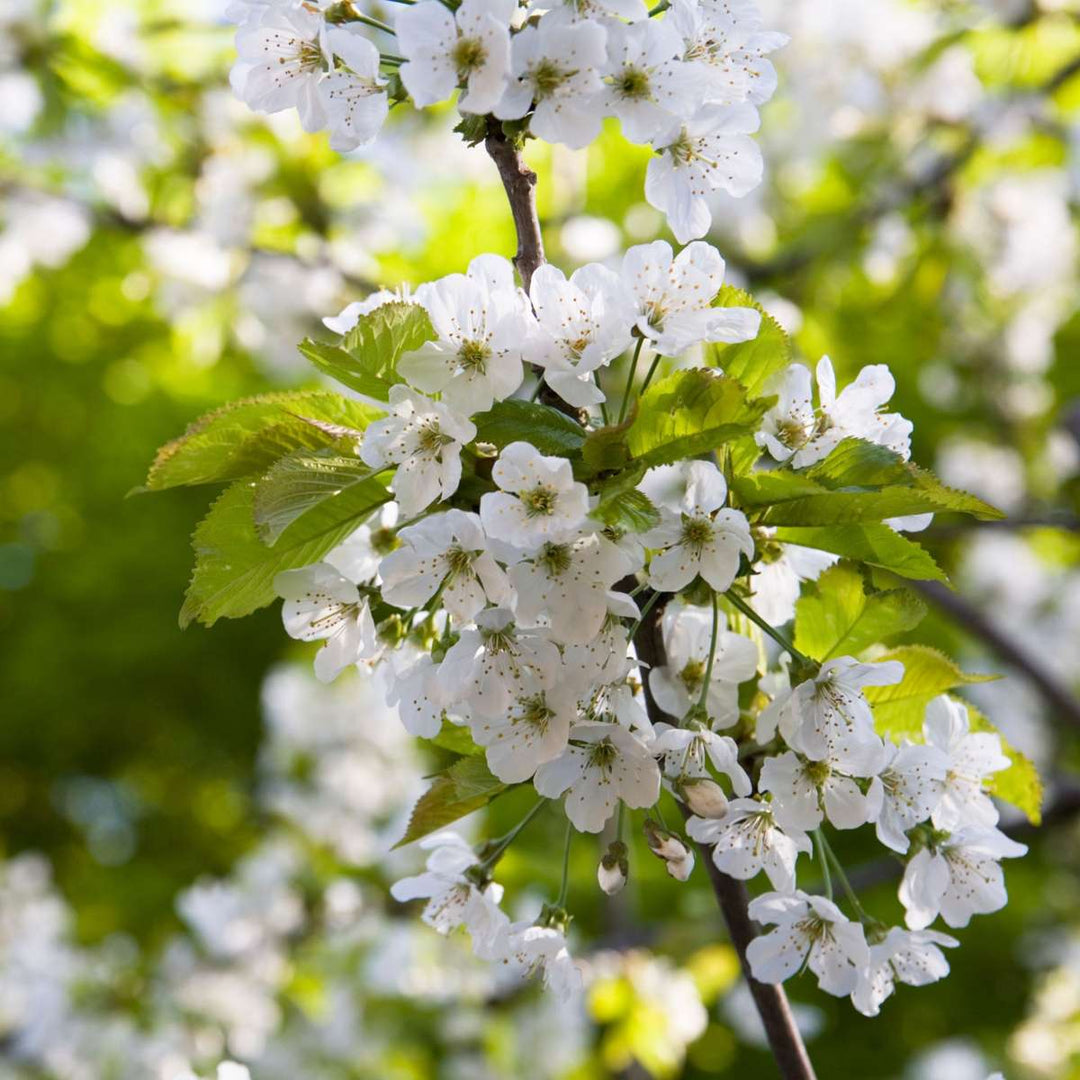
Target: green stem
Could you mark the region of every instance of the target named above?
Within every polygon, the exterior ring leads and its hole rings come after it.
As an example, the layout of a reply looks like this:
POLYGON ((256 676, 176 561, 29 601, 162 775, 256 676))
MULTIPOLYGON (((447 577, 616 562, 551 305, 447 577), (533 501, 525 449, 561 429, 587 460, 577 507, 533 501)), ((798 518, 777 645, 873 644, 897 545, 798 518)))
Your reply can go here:
POLYGON ((564 908, 567 897, 569 881, 569 860, 573 829, 572 823, 568 820, 566 834, 563 860, 561 889, 557 903, 558 908, 564 908))
POLYGON ((861 922, 866 923, 874 922, 862 906, 846 875, 843 866, 824 835, 823 831, 819 829, 815 834, 819 840, 823 851, 827 858, 831 859, 834 870, 843 890, 855 913, 861 922))
POLYGON ((354 4, 350 4, 352 16, 352 21, 356 21, 382 31, 391 35, 395 33, 394 29, 387 24, 358 10, 354 4))
POLYGON ((813 831, 813 835, 823 874, 826 896, 831 902, 833 898, 833 889, 828 856, 826 849, 827 843, 820 828, 813 831))
POLYGON ((638 362, 644 343, 644 338, 639 338, 630 365, 625 388, 618 416, 618 422, 620 423, 624 420, 633 387, 633 383, 636 372, 638 362))
POLYGON ((497 842, 494 850, 482 861, 481 866, 488 870, 493 866, 531 820, 547 805, 549 800, 540 798, 517 825, 515 826, 497 842))
POLYGON ((540 393, 543 386, 543 378, 538 376, 536 384, 530 396, 529 401, 532 402, 536 400, 540 393))
POLYGON ((407 62, 406 58, 391 54, 380 53, 380 61, 384 64, 390 66, 399 66, 407 62))
POLYGON ((628 641, 633 641, 642 623, 659 598, 661 594, 657 592, 652 595, 641 610, 640 616, 634 623, 628 636, 628 641))
POLYGON ((727 592, 724 597, 738 610, 753 622, 790 654, 792 658, 806 664, 813 663, 805 655, 798 650, 778 631, 766 622, 739 597, 734 592, 727 592))
POLYGON ((707 717, 707 698, 710 687, 715 656, 718 641, 719 623, 719 609, 716 591, 710 590, 712 606, 712 624, 710 645, 699 703, 700 709, 704 711, 707 717))
POLYGON ((648 16, 652 17, 666 11, 671 5, 669 0, 659 0, 661 1, 648 11, 648 16))
POLYGON ((661 359, 663 359, 658 352, 654 357, 643 382, 639 393, 643 395, 649 386, 661 359))

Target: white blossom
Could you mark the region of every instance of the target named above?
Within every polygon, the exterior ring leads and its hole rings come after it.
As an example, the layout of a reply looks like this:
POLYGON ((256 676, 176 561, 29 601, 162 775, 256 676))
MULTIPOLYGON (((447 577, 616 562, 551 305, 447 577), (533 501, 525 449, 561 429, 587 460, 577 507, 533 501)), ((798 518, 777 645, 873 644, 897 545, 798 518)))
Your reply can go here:
POLYGON ((379 51, 365 36, 342 27, 333 27, 326 32, 326 42, 340 63, 316 85, 325 110, 332 149, 342 152, 369 145, 374 141, 387 117, 389 109, 388 97, 385 91, 386 81, 379 73, 379 51))
POLYGON ((881 759, 882 743, 875 731, 870 707, 863 693, 863 687, 895 684, 901 680, 904 668, 900 662, 860 663, 849 656, 826 661, 815 678, 806 680, 775 699, 759 718, 758 738, 771 738, 777 722, 782 736, 791 748, 814 761, 830 760, 851 775, 868 776, 873 772, 873 763, 881 759))
POLYGON ((620 800, 633 809, 653 806, 659 796, 660 772, 649 750, 636 736, 618 724, 591 721, 574 725, 570 733, 570 742, 560 757, 539 767, 533 782, 538 793, 548 798, 557 798, 566 791, 565 806, 567 815, 578 831, 600 833, 620 800))
POLYGON ((649 584, 658 591, 676 592, 688 585, 699 575, 717 592, 727 591, 738 573, 741 555, 753 559, 754 544, 746 517, 741 511, 721 508, 727 497, 727 485, 723 475, 711 462, 695 461, 657 467, 647 473, 640 486, 661 511, 661 522, 641 537, 645 546, 654 550, 648 569, 649 584), (676 503, 673 492, 683 492, 676 503))
POLYGON ((589 642, 566 645, 563 650, 563 662, 568 675, 579 685, 588 686, 609 684, 625 678, 629 645, 628 630, 622 619, 636 620, 641 614, 635 601, 625 593, 610 590, 606 595, 607 614, 599 630, 589 642))
POLYGON ((287 633, 300 641, 324 641, 315 658, 315 672, 320 681, 331 682, 347 667, 375 654, 377 647, 376 630, 367 598, 361 596, 356 584, 345 578, 333 567, 323 562, 306 567, 281 572, 274 579, 274 591, 286 601, 282 607, 282 619, 287 633))
POLYGON ((561 543, 546 542, 535 552, 510 567, 509 576, 516 592, 515 615, 526 624, 549 624, 553 639, 564 644, 586 644, 596 637, 609 613, 609 589, 632 569, 629 560, 619 548, 601 535, 593 534, 561 543))
POLYGON ((899 747, 886 740, 881 768, 872 780, 867 794, 871 804, 870 820, 875 823, 877 836, 881 843, 899 853, 906 853, 909 846, 908 831, 929 818, 941 801, 949 760, 940 750, 932 746, 906 744, 899 747))
POLYGON ((698 842, 713 848, 712 857, 717 868, 733 877, 746 881, 764 870, 775 889, 790 890, 795 887, 795 867, 799 852, 811 853, 810 837, 798 831, 784 831, 777 825, 771 804, 752 798, 738 798, 729 802, 727 812, 721 819, 690 818, 687 824, 688 834, 698 842))
POLYGON ((408 609, 426 604, 442 587, 441 604, 454 619, 462 623, 469 622, 489 604, 496 606, 509 604, 511 597, 510 581, 490 552, 478 516, 455 509, 434 514, 398 532, 401 546, 385 557, 379 565, 384 601, 397 607, 408 609))
POLYGON ((771 793, 774 813, 781 827, 809 832, 819 827, 825 817, 838 829, 854 829, 870 819, 871 805, 858 784, 851 776, 845 775, 829 760, 810 761, 790 751, 766 758, 762 766, 759 789, 771 793))
POLYGON ((478 716, 493 717, 504 716, 521 689, 534 678, 546 689, 556 684, 560 673, 560 657, 557 647, 542 630, 522 629, 515 625, 512 613, 504 608, 490 608, 476 615, 476 627, 462 630, 458 641, 447 651, 439 670, 440 681, 450 702, 460 702, 478 716))
POLYGON ((516 6, 513 0, 465 0, 453 13, 436 0, 424 0, 398 12, 395 27, 398 48, 407 61, 399 69, 403 84, 417 106, 431 105, 447 99, 458 85, 464 84, 465 90, 458 103, 461 112, 483 114, 492 111, 504 92, 510 64, 510 21, 516 6))
POLYGON ((800 595, 802 582, 816 580, 824 570, 838 561, 839 556, 800 545, 787 543, 777 544, 768 538, 769 529, 764 529, 766 534, 759 543, 759 551, 764 557, 754 564, 753 573, 749 580, 752 607, 763 620, 777 628, 795 617, 795 605, 800 595))
POLYGON ((553 992, 560 1001, 569 1002, 578 997, 582 989, 582 975, 569 953, 563 932, 557 928, 528 924, 513 924, 501 949, 503 958, 518 963, 526 976, 540 971, 545 987, 553 992))
POLYGON ((618 276, 603 266, 592 264, 582 267, 566 279, 562 272, 548 263, 534 271, 530 286, 530 296, 540 328, 534 360, 544 368, 544 380, 563 400, 579 408, 600 403, 606 398, 595 381, 595 373, 629 348, 635 309, 618 276))
POLYGON ((432 739, 440 731, 446 703, 437 667, 427 652, 412 653, 405 648, 390 655, 394 673, 387 684, 387 704, 397 708, 404 727, 413 736, 432 739))
POLYGON ((664 755, 664 772, 667 777, 678 780, 710 778, 706 763, 710 762, 715 770, 729 777, 735 796, 744 797, 750 795, 752 787, 749 777, 738 761, 738 745, 730 737, 722 736, 704 726, 679 727, 658 723, 655 727, 656 737, 650 747, 655 755, 664 755))
POLYGON ((1005 906, 1008 900, 1000 858, 1019 857, 1027 852, 1026 846, 1012 840, 995 828, 964 828, 919 850, 908 862, 899 891, 900 900, 905 908, 907 927, 917 930, 925 929, 940 914, 949 927, 960 928, 967 926, 972 915, 992 913, 1005 906))
POLYGON ((897 927, 891 927, 883 940, 871 945, 869 966, 851 995, 851 1000, 860 1013, 867 1016, 878 1016, 882 1002, 893 993, 897 982, 913 986, 928 985, 948 976, 950 967, 940 947, 955 947, 960 944, 957 940, 943 933, 928 930, 912 931, 897 927))
POLYGON ((230 73, 230 82, 235 93, 251 108, 260 112, 273 113, 295 106, 305 131, 314 132, 326 127, 327 117, 318 84, 327 66, 326 24, 321 13, 302 5, 291 6, 275 5, 240 27, 236 34, 237 60, 230 73))
MULTIPOLYGON (((667 605, 661 623, 666 663, 652 668, 649 673, 649 687, 659 708, 669 715, 681 719, 700 702, 708 670, 713 620, 712 612, 703 608, 686 605, 676 601, 667 605)), ((711 677, 705 697, 705 707, 710 723, 719 728, 732 727, 739 719, 738 686, 756 674, 759 658, 757 646, 750 640, 726 629, 726 615, 717 612, 717 644, 711 668, 711 677)))
POLYGON ((638 308, 637 329, 660 355, 675 356, 702 342, 738 342, 754 339, 760 327, 760 314, 752 308, 713 307, 712 302, 724 283, 725 263, 717 250, 704 242, 691 243, 675 257, 665 240, 631 247, 624 256, 621 273, 624 284, 634 297, 638 308))
POLYGON ((707 196, 719 189, 739 198, 760 184, 763 174, 763 162, 760 150, 750 135, 758 130, 760 123, 756 108, 746 104, 730 106, 705 104, 690 117, 673 125, 653 138, 652 144, 657 153, 648 164, 645 183, 645 195, 649 204, 666 214, 669 226, 680 244, 698 239, 707 233, 713 222, 707 196))
MULTIPOLYGON (((506 399, 520 386, 523 378, 522 362, 536 328, 526 295, 515 285, 513 269, 507 259, 494 255, 480 255, 472 260, 466 274, 452 274, 417 288, 416 301, 426 309, 437 337, 403 356, 398 361, 398 372, 412 385, 426 393, 441 393, 444 402, 468 416, 491 408, 494 401, 506 399)), ((432 5, 447 10, 433 0, 432 5)))
POLYGON ((421 848, 430 852, 425 872, 396 882, 391 888, 391 895, 401 903, 420 898, 429 900, 422 915, 423 920, 441 934, 447 934, 464 925, 473 937, 475 947, 481 949, 493 941, 505 916, 497 906, 503 892, 501 887, 492 882, 482 889, 465 875, 480 862, 470 846, 456 833, 444 832, 423 838, 419 843, 421 848))
POLYGON ((673 24, 648 19, 632 24, 612 23, 608 25, 607 60, 604 70, 606 88, 604 98, 606 110, 620 120, 623 136, 631 142, 644 143, 672 125, 680 117, 693 113, 702 98, 707 80, 706 73, 696 65, 684 63, 679 57, 683 49, 683 41, 673 24))
POLYGON ((754 977, 761 982, 776 984, 784 981, 806 965, 817 977, 820 989, 836 996, 846 996, 854 991, 870 962, 870 955, 861 924, 848 919, 832 901, 797 890, 791 896, 775 892, 764 894, 751 901, 748 909, 751 918, 763 923, 775 925, 776 929, 755 938, 747 948, 747 955, 754 977))
POLYGON ((992 732, 971 732, 968 711, 966 704, 942 694, 927 705, 924 728, 927 745, 940 751, 948 761, 942 794, 930 818, 937 829, 954 830, 966 826, 989 828, 998 822, 998 811, 984 789, 984 780, 993 773, 1009 768, 1011 763, 1002 751, 1000 736, 992 732))
POLYGON ((587 487, 574 479, 571 463, 565 459, 543 455, 529 443, 518 441, 505 446, 492 470, 492 478, 501 490, 484 494, 480 502, 480 517, 488 538, 505 542, 523 551, 531 551, 545 543, 562 543, 574 537, 585 523, 589 508, 587 487))
POLYGON ((402 512, 407 516, 415 515, 434 502, 452 496, 461 480, 461 447, 475 438, 476 430, 473 424, 444 405, 433 401, 401 384, 396 384, 389 391, 390 416, 368 425, 361 444, 360 455, 364 462, 375 469, 397 465, 390 487, 397 497, 402 512))
POLYGON ((475 742, 486 749, 487 762, 492 774, 505 783, 517 783, 530 779, 539 766, 558 757, 566 748, 572 724, 578 719, 575 689, 564 682, 546 686, 541 678, 527 671, 515 684, 512 698, 505 711, 491 716, 479 715, 470 719, 469 725, 475 742))
POLYGON ((603 26, 591 20, 576 21, 546 17, 537 25, 528 25, 514 36, 511 46, 511 79, 504 95, 493 111, 498 119, 511 120, 523 118, 535 102, 529 125, 533 135, 548 142, 565 144, 576 149, 582 148, 599 136, 603 112, 600 100, 603 88, 599 72, 606 59, 606 35, 603 26))

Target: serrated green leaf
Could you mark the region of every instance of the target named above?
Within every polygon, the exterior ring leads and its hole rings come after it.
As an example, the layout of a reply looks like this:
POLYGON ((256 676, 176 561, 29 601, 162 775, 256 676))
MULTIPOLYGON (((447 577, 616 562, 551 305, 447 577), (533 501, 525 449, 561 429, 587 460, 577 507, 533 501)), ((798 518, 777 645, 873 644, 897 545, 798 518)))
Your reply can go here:
POLYGON ((428 741, 439 748, 463 755, 477 755, 483 753, 483 748, 475 745, 468 727, 450 722, 444 719, 440 731, 428 741))
POLYGON ((486 805, 493 799, 507 789, 507 785, 498 780, 490 773, 482 756, 474 755, 459 759, 445 772, 434 780, 430 788, 420 797, 413 810, 404 836, 393 846, 400 847, 419 839, 486 805))
POLYGON ((299 346, 300 351, 318 370, 365 396, 381 401, 388 401, 391 386, 403 381, 397 373, 397 363, 402 355, 418 348, 436 336, 425 309, 416 304, 391 301, 360 317, 355 327, 346 334, 339 345, 306 339, 299 346))
POLYGON ((555 408, 539 403, 512 398, 497 403, 488 411, 474 415, 472 419, 477 429, 476 441, 490 443, 500 449, 516 441, 527 441, 543 454, 565 456, 579 452, 587 436, 581 425, 555 408))
POLYGON ((836 656, 855 655, 884 638, 912 629, 924 617, 926 609, 921 599, 904 589, 867 593, 862 574, 850 564, 841 563, 824 572, 816 582, 806 584, 796 606, 795 647, 814 659, 823 661, 836 656))
POLYGON ((633 459, 650 467, 701 455, 754 430, 774 399, 748 399, 745 389, 733 378, 702 368, 675 372, 651 386, 640 400, 637 418, 627 432, 627 445, 633 459))
POLYGON ((627 442, 627 432, 636 420, 638 409, 635 402, 630 416, 622 423, 603 427, 588 434, 582 447, 582 458, 588 469, 589 475, 619 469, 625 466, 631 457, 627 442))
POLYGON ((354 455, 344 455, 330 448, 317 451, 297 451, 277 461, 257 483, 253 507, 253 516, 258 533, 263 542, 272 546, 289 526, 318 505, 341 494, 349 488, 364 485, 373 507, 390 499, 384 485, 374 478, 380 470, 374 470, 354 455))
POLYGON ((600 500, 591 515, 610 527, 625 532, 644 532, 658 524, 660 520, 660 513, 651 501, 644 493, 633 488, 612 490, 607 492, 601 487, 600 500))
POLYGON ((772 376, 788 366, 792 359, 792 348, 790 339, 778 322, 747 293, 732 286, 723 286, 713 302, 713 306, 728 307, 749 307, 758 311, 762 317, 758 335, 750 341, 731 344, 710 346, 710 357, 713 364, 743 385, 750 394, 758 393, 772 376))
POLYGON ((1011 763, 1010 767, 989 777, 986 786, 990 793, 1020 809, 1033 825, 1039 825, 1042 819, 1043 785, 1036 766, 1026 755, 1015 749, 988 718, 969 702, 965 700, 971 731, 995 733, 1001 739, 1002 751, 1011 763))
POLYGON ((372 407, 347 399, 332 391, 309 391, 266 395, 232 403, 195 421, 183 435, 162 447, 150 469, 146 484, 148 490, 159 491, 182 485, 195 485, 233 480, 263 472, 277 459, 298 448, 318 449, 334 441, 334 437, 303 418, 362 431, 379 413, 372 407))
POLYGON ((253 514, 256 486, 252 480, 236 481, 221 494, 194 532, 195 566, 180 615, 180 626, 185 627, 195 620, 209 626, 222 617, 242 617, 274 601, 273 579, 279 572, 315 563, 366 519, 373 510, 369 491, 362 484, 344 491, 338 496, 326 500, 284 530, 274 547, 267 547, 257 535, 253 514))
POLYGON ((883 569, 903 577, 918 580, 935 580, 947 583, 948 579, 929 553, 917 543, 883 524, 848 525, 839 526, 805 527, 778 527, 775 533, 776 540, 830 552, 852 560, 883 569))
POLYGON ((996 680, 997 676, 990 676, 965 673, 949 657, 937 650, 924 645, 908 645, 894 649, 876 660, 897 660, 904 664, 904 677, 898 684, 879 687, 866 687, 865 693, 874 713, 875 725, 879 733, 898 739, 905 736, 914 738, 921 733, 926 706, 934 697, 960 686, 996 680))
POLYGON ((858 438, 845 438, 822 460, 799 473, 831 489, 851 487, 877 488, 897 483, 906 483, 908 479, 903 458, 886 447, 858 438))

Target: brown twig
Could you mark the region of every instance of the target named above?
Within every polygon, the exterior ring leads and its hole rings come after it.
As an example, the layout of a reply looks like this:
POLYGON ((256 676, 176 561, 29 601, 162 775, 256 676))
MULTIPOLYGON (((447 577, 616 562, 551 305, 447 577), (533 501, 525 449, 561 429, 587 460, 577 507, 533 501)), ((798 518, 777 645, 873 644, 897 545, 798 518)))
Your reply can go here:
POLYGON ((488 133, 485 139, 485 148, 497 167, 510 206, 518 241, 518 250, 513 260, 524 288, 528 291, 534 271, 545 262, 545 254, 535 199, 536 174, 526 166, 521 153, 506 135, 498 121, 492 118, 488 121, 488 133))
POLYGON ((1080 701, 1049 671, 1012 638, 997 628, 988 618, 961 595, 936 582, 922 581, 909 581, 908 585, 942 610, 971 634, 987 645, 1005 662, 1014 668, 1035 687, 1054 713, 1080 730, 1080 701))
MULTIPOLYGON (((765 1030, 768 1042, 783 1080, 815 1080, 815 1072, 796 1024, 783 985, 761 983, 753 977, 746 954, 747 947, 758 933, 748 913, 748 896, 743 883, 726 875, 717 868, 708 850, 697 844, 698 856, 705 868, 729 932, 730 939, 739 957, 741 967, 765 1030)), ((665 663, 664 651, 660 631, 663 603, 656 605, 637 630, 634 641, 638 657, 644 665, 652 666, 665 663)), ((665 718, 649 692, 647 682, 644 691, 650 719, 657 722, 665 718)), ((685 819, 690 816, 690 810, 680 801, 679 808, 685 819)))

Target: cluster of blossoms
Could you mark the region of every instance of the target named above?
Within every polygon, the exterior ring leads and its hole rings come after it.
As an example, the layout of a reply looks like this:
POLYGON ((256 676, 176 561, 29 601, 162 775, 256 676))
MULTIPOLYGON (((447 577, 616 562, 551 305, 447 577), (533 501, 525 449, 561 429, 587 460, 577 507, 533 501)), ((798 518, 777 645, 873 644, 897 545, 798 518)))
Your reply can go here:
MULTIPOLYGON (((875 1013, 896 982, 925 984, 948 971, 939 948, 956 942, 928 928, 938 915, 955 928, 1006 903, 999 858, 1024 851, 995 828, 997 813, 984 788, 989 777, 1009 765, 997 735, 971 732, 964 705, 942 696, 928 708, 923 742, 898 744, 877 734, 864 688, 898 684, 903 664, 839 657, 817 664, 793 649, 769 672, 760 643, 730 627, 721 603, 757 621, 736 581, 757 569, 791 560, 787 548, 730 503, 726 476, 712 461, 692 459, 648 468, 635 487, 653 516, 638 529, 608 525, 569 461, 519 439, 496 447, 477 438, 480 415, 519 390, 531 364, 565 402, 584 408, 604 403, 597 372, 636 341, 670 357, 712 341, 752 340, 760 326, 755 310, 710 306, 724 274, 717 251, 698 241, 676 256, 661 242, 629 250, 620 273, 590 264, 567 279, 552 267, 537 270, 528 296, 514 285, 511 264, 493 255, 476 258, 467 272, 422 286, 408 299, 430 318, 434 339, 400 357, 383 417, 355 435, 355 452, 375 475, 385 475, 394 500, 317 564, 278 575, 285 626, 294 638, 322 641, 315 672, 327 680, 352 663, 386 671, 389 697, 409 733, 432 739, 448 725, 466 729, 497 782, 532 785, 542 801, 562 799, 567 819, 580 832, 600 833, 626 810, 652 810, 667 788, 692 811, 686 831, 732 878, 751 879, 764 872, 775 891, 753 901, 752 915, 778 928, 756 940, 749 955, 758 978, 775 983, 808 964, 827 992, 850 996, 861 1011, 875 1013), (817 836, 824 870, 844 874, 821 830, 873 826, 882 845, 908 858, 901 892, 909 927, 886 929, 857 907, 852 922, 831 899, 799 890, 795 864, 817 836), (649 615, 658 622, 664 662, 644 664, 634 641, 649 615)), ((478 956, 543 971, 546 984, 568 997, 581 981, 566 945, 564 899, 545 905, 535 922, 511 922, 491 873, 514 834, 477 851, 453 832, 428 836, 428 870, 395 885, 398 900, 426 899, 425 920, 442 933, 466 926, 478 956)), ((777 401, 763 418, 755 443, 775 459, 818 462, 847 438, 882 445, 906 459, 911 424, 885 410, 893 385, 886 368, 867 368, 839 394, 827 358, 818 366, 819 404, 813 405, 808 371, 797 364, 779 375, 777 401)), ((695 865, 690 843, 649 815, 643 825, 648 846, 676 880, 687 880, 695 865)), ((627 847, 617 835, 597 868, 600 887, 615 892, 627 880, 627 847)), ((386 293, 344 312, 333 325, 345 330, 399 299, 386 293)), ((786 580, 770 606, 785 604, 786 580)))
POLYGON ((318 4, 288 0, 237 0, 229 12, 240 25, 232 83, 239 96, 254 109, 270 113, 295 106, 306 130, 330 129, 332 147, 345 151, 372 143, 385 120, 391 100, 411 99, 417 108, 437 104, 459 91, 458 108, 467 119, 489 116, 521 134, 582 149, 598 137, 604 117, 618 117, 625 138, 656 150, 646 177, 645 198, 665 214, 680 243, 704 236, 712 223, 708 195, 717 190, 741 197, 760 183, 764 165, 752 136, 759 126, 758 108, 776 88, 776 74, 766 55, 786 43, 785 35, 764 30, 760 14, 750 0, 666 0, 650 12, 642 0, 602 0, 518 6, 513 0, 464 0, 459 4, 420 0, 397 10, 393 27, 363 12, 351 1, 318 4), (369 36, 374 30, 394 42, 394 53, 381 53, 369 36))

